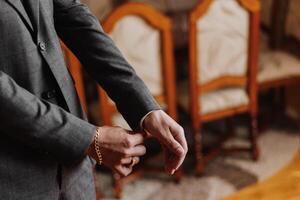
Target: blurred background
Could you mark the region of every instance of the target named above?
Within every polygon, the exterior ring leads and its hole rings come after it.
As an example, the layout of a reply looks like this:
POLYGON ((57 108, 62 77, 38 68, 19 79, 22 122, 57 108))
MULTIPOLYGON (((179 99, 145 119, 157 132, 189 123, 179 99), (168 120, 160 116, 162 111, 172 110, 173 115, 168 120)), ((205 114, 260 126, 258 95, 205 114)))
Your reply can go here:
MULTIPOLYGON (((189 145, 189 153, 183 166, 172 178, 164 173, 160 146, 154 141, 147 141, 147 155, 136 168, 134 173, 125 179, 99 165, 95 171, 96 186, 99 199, 123 199, 152 200, 157 199, 174 200, 255 199, 300 199, 300 91, 300 0, 126 0, 82 0, 98 18, 104 29, 114 41, 130 64, 134 67, 137 73, 145 82, 156 99, 167 113, 183 125, 189 145)), ((91 122, 100 125, 116 125, 129 128, 127 124, 117 111, 113 103, 102 89, 93 82, 85 72, 79 62, 67 48, 63 46, 67 63, 74 78, 81 102, 91 122)))

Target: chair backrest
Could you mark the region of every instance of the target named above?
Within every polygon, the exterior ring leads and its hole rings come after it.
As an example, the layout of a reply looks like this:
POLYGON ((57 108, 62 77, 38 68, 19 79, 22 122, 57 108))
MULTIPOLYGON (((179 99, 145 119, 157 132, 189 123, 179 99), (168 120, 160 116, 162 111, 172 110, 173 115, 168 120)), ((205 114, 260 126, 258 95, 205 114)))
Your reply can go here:
POLYGON ((206 92, 226 87, 243 87, 247 88, 248 93, 250 100, 250 104, 256 105, 256 81, 259 35, 259 27, 260 5, 258 0, 202 0, 191 13, 189 19, 189 60, 190 100, 191 111, 196 118, 199 112, 198 98, 201 92, 206 92))
MULTIPOLYGON (((174 72, 174 63, 172 37, 171 23, 170 19, 147 5, 140 3, 126 3, 115 9, 107 18, 103 23, 103 27, 106 33, 108 33, 129 63, 133 66, 138 75, 145 83, 155 98, 166 110, 170 116, 176 119, 175 79, 174 72)), ((99 86, 100 107, 102 118, 105 125, 112 125, 112 117, 115 112, 116 114, 116 108, 105 92, 99 86)))

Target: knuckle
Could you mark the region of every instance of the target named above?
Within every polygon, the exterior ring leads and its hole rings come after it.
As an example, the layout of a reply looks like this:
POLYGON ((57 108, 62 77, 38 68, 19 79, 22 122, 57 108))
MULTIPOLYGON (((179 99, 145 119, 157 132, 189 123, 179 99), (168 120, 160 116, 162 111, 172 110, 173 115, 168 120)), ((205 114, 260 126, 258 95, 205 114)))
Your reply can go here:
POLYGON ((178 129, 179 133, 184 134, 184 128, 183 127, 179 125, 178 129))
POLYGON ((183 157, 185 156, 185 151, 180 150, 183 148, 179 147, 176 149, 178 149, 177 153, 178 151, 178 156, 183 157))
POLYGON ((124 139, 123 141, 125 141, 123 143, 124 147, 129 148, 133 146, 133 142, 131 138, 127 135, 124 139))

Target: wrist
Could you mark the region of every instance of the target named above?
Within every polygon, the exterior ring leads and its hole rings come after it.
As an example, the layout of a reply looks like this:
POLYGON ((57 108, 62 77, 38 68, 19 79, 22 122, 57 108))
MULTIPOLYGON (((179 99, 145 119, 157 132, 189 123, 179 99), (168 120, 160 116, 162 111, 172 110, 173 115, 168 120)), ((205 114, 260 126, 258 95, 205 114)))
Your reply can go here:
POLYGON ((140 129, 143 130, 144 130, 144 122, 147 117, 152 113, 156 111, 161 110, 159 109, 157 110, 152 110, 150 111, 146 114, 144 116, 140 121, 140 129))

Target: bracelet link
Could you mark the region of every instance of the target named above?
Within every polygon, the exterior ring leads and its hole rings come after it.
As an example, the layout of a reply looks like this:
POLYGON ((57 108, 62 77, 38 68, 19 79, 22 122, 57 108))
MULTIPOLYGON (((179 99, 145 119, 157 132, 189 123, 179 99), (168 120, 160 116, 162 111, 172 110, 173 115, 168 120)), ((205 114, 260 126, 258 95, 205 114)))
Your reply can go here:
POLYGON ((103 160, 102 155, 100 150, 99 139, 100 133, 100 129, 99 126, 96 130, 96 133, 94 137, 95 150, 99 161, 98 162, 99 165, 101 165, 103 160))

